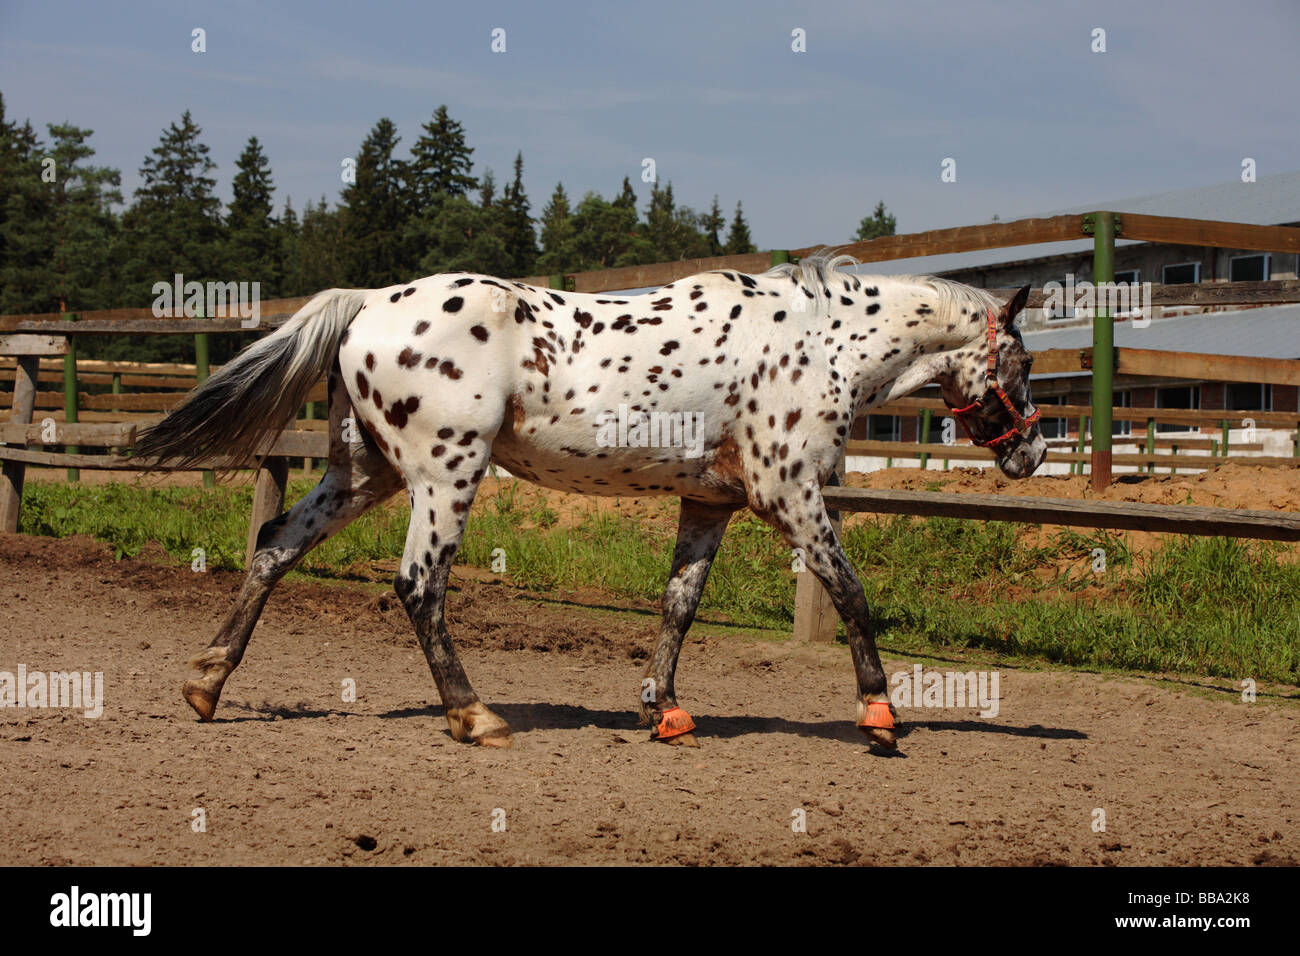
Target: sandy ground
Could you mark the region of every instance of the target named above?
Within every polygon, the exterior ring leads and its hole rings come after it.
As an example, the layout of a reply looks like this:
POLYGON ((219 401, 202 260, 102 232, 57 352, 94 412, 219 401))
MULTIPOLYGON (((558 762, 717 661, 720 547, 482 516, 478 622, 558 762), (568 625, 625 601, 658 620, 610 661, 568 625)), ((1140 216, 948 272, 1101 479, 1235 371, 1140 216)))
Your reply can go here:
MULTIPOLYGON (((657 627, 654 616, 537 601, 479 574, 458 573, 448 615, 474 685, 515 730, 514 750, 482 750, 452 742, 429 675, 398 602, 376 587, 287 582, 273 597, 213 724, 200 725, 178 696, 184 660, 208 642, 240 581, 233 573, 196 574, 155 554, 118 562, 95 542, 0 535, 0 669, 103 671, 106 702, 99 720, 66 710, 0 709, 0 864, 462 864, 1293 864, 1300 860, 1300 709, 1295 688, 1271 688, 1249 705, 1224 681, 1187 682, 1000 667, 1000 713, 985 719, 971 709, 905 709, 901 758, 874 752, 852 725, 852 672, 845 647, 784 644, 698 626, 685 647, 677 689, 701 729, 699 750, 653 744, 633 716, 640 669, 657 627), (342 701, 342 683, 356 680, 357 702, 342 701), (192 828, 201 808, 206 832, 192 828), (793 831, 802 810, 807 832, 793 831)), ((965 670, 989 664, 926 658, 926 668, 965 670)), ((912 659, 885 653, 887 671, 911 667, 912 659)))

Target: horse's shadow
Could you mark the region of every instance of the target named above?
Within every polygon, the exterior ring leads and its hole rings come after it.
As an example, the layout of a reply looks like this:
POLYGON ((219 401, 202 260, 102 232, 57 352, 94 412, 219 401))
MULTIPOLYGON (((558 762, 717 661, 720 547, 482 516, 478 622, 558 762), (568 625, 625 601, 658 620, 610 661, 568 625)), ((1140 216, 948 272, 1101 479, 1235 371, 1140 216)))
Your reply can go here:
MULTIPOLYGON (((634 734, 649 732, 638 721, 634 710, 604 710, 575 705, 544 703, 493 703, 491 708, 507 722, 515 733, 543 730, 572 730, 592 726, 602 730, 634 734)), ((815 721, 797 720, 775 716, 707 714, 701 716, 701 738, 732 739, 754 734, 784 734, 850 743, 860 747, 866 738, 850 721, 829 718, 815 721)), ((1023 726, 1000 723, 988 719, 942 720, 908 719, 904 714, 896 734, 901 739, 920 729, 969 733, 988 733, 1047 739, 1086 740, 1088 735, 1075 729, 1044 727, 1038 724, 1023 726)), ((363 716, 350 711, 310 709, 302 704, 294 707, 263 705, 259 706, 231 704, 246 712, 238 716, 216 718, 216 722, 232 723, 313 718, 363 716)), ((375 715, 384 720, 445 717, 445 709, 441 704, 394 709, 375 715)))

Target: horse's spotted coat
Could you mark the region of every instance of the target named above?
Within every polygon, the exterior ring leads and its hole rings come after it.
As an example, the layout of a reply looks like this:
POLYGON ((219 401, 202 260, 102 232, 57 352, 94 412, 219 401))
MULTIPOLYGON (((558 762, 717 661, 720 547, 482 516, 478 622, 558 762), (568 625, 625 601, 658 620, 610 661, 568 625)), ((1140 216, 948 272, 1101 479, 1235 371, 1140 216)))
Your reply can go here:
MULTIPOLYGON (((625 297, 558 292, 478 275, 440 275, 369 293, 340 340, 331 389, 332 467, 318 490, 272 530, 258 554, 267 588, 307 549, 403 482, 413 510, 397 588, 413 620, 457 735, 487 742, 508 739, 506 725, 483 707, 463 674, 441 617, 447 577, 476 489, 490 462, 547 488, 606 495, 673 494, 683 497, 682 518, 658 647, 646 672, 656 691, 641 710, 653 723, 674 701, 675 662, 719 541, 733 510, 746 505, 805 552, 808 568, 824 582, 847 625, 862 701, 883 699, 885 680, 871 635, 865 598, 827 517, 820 495, 858 413, 937 381, 950 405, 965 405, 985 394, 986 312, 998 304, 979 291, 929 278, 853 276, 820 259, 756 276, 727 271, 697 275, 650 293, 625 297), (608 447, 599 440, 603 414, 622 405, 631 411, 695 414, 703 452, 694 458, 675 447, 608 447), (358 421, 362 436, 349 446, 338 437, 344 418, 358 421), (364 503, 341 496, 343 487, 364 490, 364 503)), ((1024 291, 1002 310, 998 331, 1000 379, 1013 402, 1027 411, 1029 359, 1011 322, 1024 303, 1024 291)), ((1004 449, 1000 465, 1013 478, 1031 473, 1045 450, 1036 429, 1004 449)), ((1006 430, 1005 413, 988 403, 974 426, 984 439, 1006 430)), ((241 627, 224 629, 213 646, 237 645, 222 662, 236 664, 248 635, 240 636, 241 627)))

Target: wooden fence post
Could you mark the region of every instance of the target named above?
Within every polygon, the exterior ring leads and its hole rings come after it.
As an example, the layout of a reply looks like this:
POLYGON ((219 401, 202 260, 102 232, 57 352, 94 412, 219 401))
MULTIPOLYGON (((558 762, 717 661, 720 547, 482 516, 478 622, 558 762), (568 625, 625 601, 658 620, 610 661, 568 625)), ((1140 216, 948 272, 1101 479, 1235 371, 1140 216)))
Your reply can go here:
MULTIPOLYGON (((797 574, 793 637, 797 641, 807 641, 821 643, 834 643, 839 619, 838 613, 829 595, 811 570, 805 569, 797 574)), ((835 469, 828 481, 828 485, 838 486, 842 484, 845 466, 845 455, 841 453, 835 469)), ((841 535, 842 525, 839 511, 827 510, 837 536, 841 535)))
MULTIPOLYGON (((79 401, 76 362, 76 341, 74 337, 68 337, 68 350, 64 357, 64 396, 65 424, 76 424, 79 419, 79 401)), ((66 474, 67 482, 79 482, 79 469, 68 468, 66 474)), ((77 445, 66 445, 63 450, 69 454, 78 454, 80 450, 77 445)), ((65 316, 66 321, 73 322, 77 321, 77 315, 73 313, 65 316)))
POLYGON ((267 457, 256 475, 253 502, 246 548, 245 568, 250 567, 256 548, 258 534, 263 524, 279 516, 283 510, 289 469, 289 460, 285 457, 267 457))
MULTIPOLYGON (((194 335, 196 376, 197 383, 201 385, 210 375, 209 339, 207 333, 199 333, 194 335)), ((215 473, 210 470, 204 470, 202 479, 204 488, 210 489, 215 487, 215 473)), ((201 317, 201 311, 196 317, 201 317)))
MULTIPOLYGON (((40 355, 65 355, 69 347, 67 338, 27 335, 0 336, 0 354, 17 355, 17 363, 12 406, 9 420, 11 424, 31 424, 38 385, 40 355)), ((17 531, 26 464, 18 461, 3 460, 0 464, 0 532, 13 533, 17 531)))

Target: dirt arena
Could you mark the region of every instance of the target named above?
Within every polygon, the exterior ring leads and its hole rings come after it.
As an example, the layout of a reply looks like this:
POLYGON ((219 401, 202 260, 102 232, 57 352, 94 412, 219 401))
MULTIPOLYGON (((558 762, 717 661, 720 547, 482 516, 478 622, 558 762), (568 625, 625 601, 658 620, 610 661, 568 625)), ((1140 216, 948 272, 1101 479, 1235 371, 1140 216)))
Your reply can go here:
MULTIPOLYGON (((235 573, 193 573, 156 553, 118 562, 96 542, 0 535, 0 669, 103 671, 106 703, 99 720, 60 710, 0 709, 0 864, 1084 864, 1274 865, 1300 861, 1300 713, 1294 688, 1271 688, 1249 705, 1224 681, 1183 682, 999 666, 1001 713, 981 719, 974 710, 906 710, 900 757, 873 753, 853 725, 852 675, 846 647, 797 645, 698 623, 683 652, 677 690, 701 728, 699 750, 653 744, 633 716, 640 669, 658 626, 653 608, 612 611, 598 600, 542 601, 458 568, 448 616, 475 687, 516 732, 512 751, 479 749, 452 742, 430 677, 400 606, 385 587, 288 581, 274 594, 213 724, 200 725, 178 695, 186 659, 207 643, 240 582, 235 573), (356 681, 357 702, 344 704, 340 688, 348 677, 356 681), (193 832, 193 813, 202 808, 207 831, 193 832), (797 809, 806 815, 806 832, 793 832, 797 809), (1105 832, 1093 830, 1098 808, 1105 812, 1105 832)), ((989 668, 988 660, 899 657, 884 650, 887 672, 918 663, 943 670, 989 668)))

